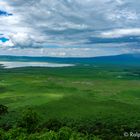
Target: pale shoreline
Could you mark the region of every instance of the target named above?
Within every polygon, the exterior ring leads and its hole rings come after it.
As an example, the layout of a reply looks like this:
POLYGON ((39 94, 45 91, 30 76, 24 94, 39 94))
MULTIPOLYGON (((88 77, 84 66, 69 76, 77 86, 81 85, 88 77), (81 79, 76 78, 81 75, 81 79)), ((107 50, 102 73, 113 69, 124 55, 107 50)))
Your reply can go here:
POLYGON ((9 62, 11 61, 0 61, 0 65, 4 66, 3 67, 8 69, 13 68, 28 67, 67 67, 76 66, 73 64, 63 64, 55 63, 41 62, 28 62, 14 61, 9 62))

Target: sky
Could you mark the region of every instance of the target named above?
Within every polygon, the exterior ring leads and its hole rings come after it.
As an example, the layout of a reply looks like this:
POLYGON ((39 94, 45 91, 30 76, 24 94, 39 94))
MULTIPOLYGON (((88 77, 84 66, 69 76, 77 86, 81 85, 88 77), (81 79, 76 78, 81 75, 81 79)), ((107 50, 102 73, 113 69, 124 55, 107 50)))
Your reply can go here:
POLYGON ((124 54, 131 53, 136 53, 140 52, 140 1, 138 0, 0 0, 0 55, 14 55, 37 56, 42 56, 65 57, 90 57, 103 56, 124 54))

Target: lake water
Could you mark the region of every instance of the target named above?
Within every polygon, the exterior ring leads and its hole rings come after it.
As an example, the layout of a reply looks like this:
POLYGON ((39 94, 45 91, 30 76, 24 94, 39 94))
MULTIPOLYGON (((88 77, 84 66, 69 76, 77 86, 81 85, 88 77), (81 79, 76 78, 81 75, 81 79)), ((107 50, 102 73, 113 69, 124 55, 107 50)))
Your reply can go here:
POLYGON ((40 62, 24 62, 14 61, 8 62, 10 61, 6 62, 8 61, 0 61, 0 65, 1 65, 5 68, 12 68, 27 67, 66 67, 75 66, 72 64, 64 64, 54 63, 40 62))

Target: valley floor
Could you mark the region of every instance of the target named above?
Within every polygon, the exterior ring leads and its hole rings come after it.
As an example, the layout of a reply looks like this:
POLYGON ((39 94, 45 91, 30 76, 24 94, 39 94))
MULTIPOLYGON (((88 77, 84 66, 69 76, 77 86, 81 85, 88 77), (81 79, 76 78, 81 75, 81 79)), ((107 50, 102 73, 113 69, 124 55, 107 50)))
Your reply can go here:
POLYGON ((4 116, 0 118, 0 125, 1 127, 8 123, 9 125, 13 126, 21 116, 23 110, 27 108, 31 108, 37 112, 41 117, 42 124, 51 119, 55 120, 59 120, 61 122, 70 123, 70 127, 75 126, 79 132, 80 131, 77 125, 81 125, 88 129, 93 126, 97 128, 92 129, 92 132, 87 131, 91 134, 92 133, 97 136, 102 139, 109 139, 109 134, 113 133, 111 137, 121 137, 125 131, 129 132, 138 130, 140 125, 140 67, 107 66, 79 66, 81 65, 73 67, 57 68, 24 68, 6 69, 0 68, 0 104, 4 105, 8 107, 9 113, 4 116), (102 131, 98 131, 101 129, 107 129, 102 131))

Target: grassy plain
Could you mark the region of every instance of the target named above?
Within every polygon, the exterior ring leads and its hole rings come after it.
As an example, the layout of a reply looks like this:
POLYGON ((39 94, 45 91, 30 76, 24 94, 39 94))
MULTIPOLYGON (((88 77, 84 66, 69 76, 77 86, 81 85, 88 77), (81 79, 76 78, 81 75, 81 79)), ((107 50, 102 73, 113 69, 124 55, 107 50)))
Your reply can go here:
POLYGON ((14 124, 20 115, 19 115, 24 108, 30 107, 35 109, 42 117, 44 122, 49 119, 55 118, 56 119, 63 120, 63 119, 86 122, 88 120, 94 121, 96 120, 100 120, 103 122, 115 123, 115 122, 129 126, 133 126, 135 124, 140 124, 140 67, 118 66, 96 65, 84 66, 80 65, 75 67, 55 68, 22 68, 6 69, 0 68, 0 104, 8 106, 10 112, 4 118, 0 120, 0 124, 7 122, 14 124))

